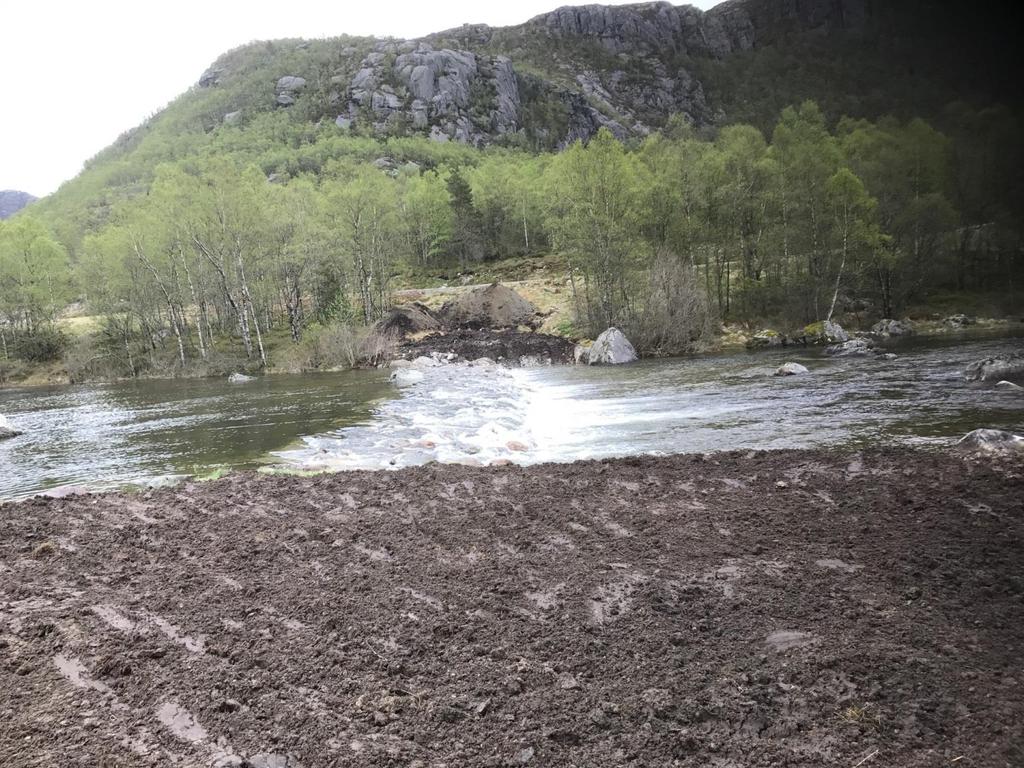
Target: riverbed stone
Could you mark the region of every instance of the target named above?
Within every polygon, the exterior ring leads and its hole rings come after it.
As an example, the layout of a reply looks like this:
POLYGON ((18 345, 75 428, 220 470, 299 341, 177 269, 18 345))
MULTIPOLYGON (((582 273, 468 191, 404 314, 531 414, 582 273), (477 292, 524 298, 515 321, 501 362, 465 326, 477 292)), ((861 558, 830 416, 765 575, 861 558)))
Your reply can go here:
POLYGON ((1024 387, 1012 382, 1005 380, 997 382, 996 387, 1000 389, 1012 391, 1024 391, 1024 387))
POLYGON ((799 363, 791 362, 787 362, 777 369, 774 374, 776 376, 786 376, 803 375, 809 373, 809 369, 799 363))
POLYGON ((587 357, 588 365, 605 364, 624 364, 636 361, 638 357, 632 344, 619 329, 612 327, 601 333, 590 348, 587 357))
POLYGON ((228 378, 228 382, 232 384, 244 384, 256 381, 255 377, 250 376, 240 373, 232 373, 228 378))

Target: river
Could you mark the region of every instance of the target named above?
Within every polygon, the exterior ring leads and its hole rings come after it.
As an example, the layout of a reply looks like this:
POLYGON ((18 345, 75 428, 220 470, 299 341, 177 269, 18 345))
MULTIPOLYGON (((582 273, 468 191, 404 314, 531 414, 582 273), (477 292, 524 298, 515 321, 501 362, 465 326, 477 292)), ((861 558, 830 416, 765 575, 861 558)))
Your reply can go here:
POLYGON ((961 373, 973 360, 1024 348, 1022 336, 974 336, 915 340, 891 345, 897 359, 831 359, 815 348, 644 361, 630 366, 515 369, 445 366, 426 370, 423 382, 399 390, 383 371, 269 376, 241 386, 222 380, 152 380, 111 384, 0 390, 0 413, 26 434, 0 443, 0 499, 16 498, 67 485, 105 488, 161 482, 228 469, 266 467, 314 470, 397 468, 431 461, 472 463, 564 461, 635 454, 871 444, 946 445, 969 430, 984 426, 1024 432, 1024 393, 966 383, 961 373), (773 377, 774 368, 789 359, 809 367, 809 376, 773 377))

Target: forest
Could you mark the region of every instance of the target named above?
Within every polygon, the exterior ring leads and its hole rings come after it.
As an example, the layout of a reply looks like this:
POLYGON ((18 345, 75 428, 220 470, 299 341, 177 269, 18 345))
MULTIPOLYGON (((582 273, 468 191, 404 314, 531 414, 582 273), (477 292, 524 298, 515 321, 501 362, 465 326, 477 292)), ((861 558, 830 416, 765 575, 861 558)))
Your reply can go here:
POLYGON ((949 105, 936 126, 921 119, 828 119, 813 101, 784 109, 768 134, 750 125, 696 129, 679 117, 645 139, 622 143, 606 131, 555 154, 505 147, 476 148, 414 137, 381 138, 327 125, 296 124, 281 113, 264 113, 244 127, 222 125, 189 150, 153 139, 131 158, 109 163, 105 183, 120 175, 119 193, 104 194, 102 205, 74 205, 96 191, 71 189, 59 210, 42 204, 0 225, 0 364, 65 359, 73 379, 212 373, 241 359, 247 370, 271 367, 270 346, 302 368, 373 360, 365 332, 391 308, 393 290, 429 277, 468 281, 483 264, 512 257, 552 255, 564 262, 575 313, 565 335, 589 339, 611 324, 624 329, 644 355, 679 354, 705 344, 722 322, 792 328, 856 311, 869 318, 895 317, 940 291, 988 291, 1019 298, 1024 211, 1018 117, 1007 109, 949 105), (71 305, 95 319, 95 331, 70 339, 58 321, 71 305), (131 162, 155 167, 149 175, 131 162))

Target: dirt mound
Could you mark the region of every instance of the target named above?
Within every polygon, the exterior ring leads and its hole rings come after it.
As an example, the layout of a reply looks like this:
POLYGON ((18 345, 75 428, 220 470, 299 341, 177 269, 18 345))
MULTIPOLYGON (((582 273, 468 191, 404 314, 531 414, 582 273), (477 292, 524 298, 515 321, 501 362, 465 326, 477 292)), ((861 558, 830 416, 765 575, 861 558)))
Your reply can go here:
POLYGON ((523 468, 424 467, 389 473, 356 472, 308 478, 245 474, 146 493, 42 499, 2 507, 0 517, 0 766, 342 766, 500 768, 507 765, 645 767, 1024 766, 1024 516, 1020 470, 948 456, 895 450, 849 454, 806 451, 633 459, 523 468))
POLYGON ((383 335, 389 335, 402 338, 414 333, 439 330, 442 326, 431 310, 425 305, 419 302, 414 302, 392 308, 383 318, 374 325, 374 331, 383 335))
POLYGON ((494 329, 515 328, 521 325, 535 327, 538 319, 536 307, 513 290, 499 283, 494 283, 489 286, 473 289, 444 304, 438 315, 448 328, 494 329))
POLYGON ((403 344, 399 352, 400 356, 409 359, 434 353, 455 355, 462 360, 476 360, 485 358, 514 365, 527 364, 569 364, 573 362, 574 344, 565 338, 542 333, 511 330, 482 330, 460 329, 446 333, 433 335, 417 341, 403 344))

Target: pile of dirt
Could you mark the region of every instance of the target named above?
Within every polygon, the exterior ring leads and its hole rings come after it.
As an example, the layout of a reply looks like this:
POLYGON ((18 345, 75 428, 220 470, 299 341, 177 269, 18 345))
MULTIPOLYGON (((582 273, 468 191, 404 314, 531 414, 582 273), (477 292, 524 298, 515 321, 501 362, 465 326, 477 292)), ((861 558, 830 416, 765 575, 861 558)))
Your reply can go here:
POLYGON ((964 461, 953 456, 892 450, 854 454, 810 451, 645 458, 523 468, 424 467, 389 473, 349 473, 305 479, 246 474, 146 493, 42 499, 4 506, 0 515, 0 764, 14 766, 363 766, 491 768, 498 766, 1018 766, 1024 764, 1024 489, 1019 466, 964 461))
POLYGON ((454 354, 459 361, 470 361, 485 358, 511 365, 562 364, 573 364, 574 343, 562 337, 536 332, 526 332, 514 330, 479 330, 461 329, 440 334, 432 335, 413 342, 407 342, 400 347, 399 355, 407 360, 436 353, 441 355, 454 354))
POLYGON ((446 327, 454 329, 460 328, 481 329, 497 329, 516 328, 522 325, 534 327, 538 324, 537 310, 535 306, 509 287, 498 283, 494 283, 488 286, 473 289, 444 304, 439 312, 439 316, 446 327))
POLYGON ((441 330, 441 324, 427 305, 417 302, 412 302, 407 304, 392 308, 383 318, 374 325, 374 331, 379 334, 403 338, 411 334, 441 330))

